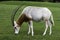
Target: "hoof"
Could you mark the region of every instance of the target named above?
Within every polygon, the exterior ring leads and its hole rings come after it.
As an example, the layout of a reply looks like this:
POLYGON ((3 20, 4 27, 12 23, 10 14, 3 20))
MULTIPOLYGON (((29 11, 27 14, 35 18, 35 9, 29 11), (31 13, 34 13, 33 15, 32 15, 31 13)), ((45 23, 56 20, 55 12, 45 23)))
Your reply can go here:
POLYGON ((45 34, 42 35, 45 36, 45 34))

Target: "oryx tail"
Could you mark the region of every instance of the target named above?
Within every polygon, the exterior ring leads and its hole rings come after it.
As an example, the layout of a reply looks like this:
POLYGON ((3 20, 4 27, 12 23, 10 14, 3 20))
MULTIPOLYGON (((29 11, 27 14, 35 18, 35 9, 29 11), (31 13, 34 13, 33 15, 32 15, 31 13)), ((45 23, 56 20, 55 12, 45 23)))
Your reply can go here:
POLYGON ((51 20, 50 20, 54 27, 54 23, 53 16, 51 13, 51 20))

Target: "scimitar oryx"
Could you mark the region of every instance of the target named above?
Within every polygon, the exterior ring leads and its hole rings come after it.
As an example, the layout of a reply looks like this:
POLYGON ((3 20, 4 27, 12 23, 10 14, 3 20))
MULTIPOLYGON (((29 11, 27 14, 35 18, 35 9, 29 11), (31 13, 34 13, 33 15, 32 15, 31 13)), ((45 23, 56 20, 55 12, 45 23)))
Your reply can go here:
MULTIPOLYGON (((13 22, 12 20, 14 28, 15 31, 15 34, 18 34, 19 33, 19 29, 20 29, 23 22, 27 22, 29 26, 28 34, 30 34, 31 31, 32 33, 32 37, 34 35, 33 26, 33 21, 35 21, 39 22, 40 20, 44 21, 46 26, 44 27, 46 27, 44 32, 43 35, 44 36, 45 35, 49 25, 50 29, 49 35, 51 35, 52 31, 52 27, 54 24, 53 16, 52 13, 48 8, 44 7, 36 7, 32 6, 28 6, 24 8, 22 12, 18 18, 17 22, 16 20, 15 22, 13 18, 13 22)), ((16 13, 18 9, 17 9, 15 13, 16 13)), ((14 19, 14 16, 13 17, 14 19)), ((40 25, 40 27, 41 27, 41 26, 40 25)))

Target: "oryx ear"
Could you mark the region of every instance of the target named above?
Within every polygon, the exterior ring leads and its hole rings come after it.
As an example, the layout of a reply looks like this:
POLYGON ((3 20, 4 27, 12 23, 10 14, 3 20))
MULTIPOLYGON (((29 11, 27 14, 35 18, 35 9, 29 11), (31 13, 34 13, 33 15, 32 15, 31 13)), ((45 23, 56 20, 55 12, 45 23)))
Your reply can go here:
POLYGON ((16 28, 17 24, 16 21, 14 21, 14 25, 16 28))
POLYGON ((14 21, 14 24, 16 24, 16 21, 14 21))

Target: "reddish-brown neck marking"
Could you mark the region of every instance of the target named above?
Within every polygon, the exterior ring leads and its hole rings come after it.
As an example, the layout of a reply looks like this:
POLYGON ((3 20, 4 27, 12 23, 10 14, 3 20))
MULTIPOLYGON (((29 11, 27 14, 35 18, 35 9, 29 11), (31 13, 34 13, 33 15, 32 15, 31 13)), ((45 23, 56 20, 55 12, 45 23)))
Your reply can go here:
POLYGON ((21 26, 23 22, 27 22, 31 20, 32 19, 28 17, 24 14, 23 14, 18 18, 17 23, 17 24, 21 26))

